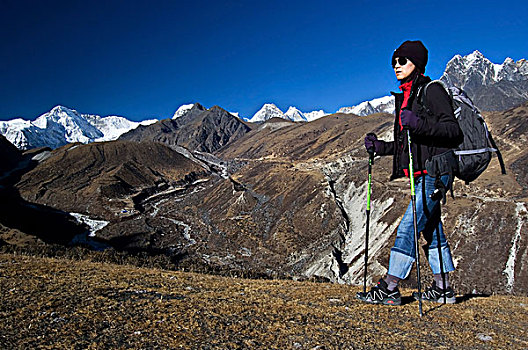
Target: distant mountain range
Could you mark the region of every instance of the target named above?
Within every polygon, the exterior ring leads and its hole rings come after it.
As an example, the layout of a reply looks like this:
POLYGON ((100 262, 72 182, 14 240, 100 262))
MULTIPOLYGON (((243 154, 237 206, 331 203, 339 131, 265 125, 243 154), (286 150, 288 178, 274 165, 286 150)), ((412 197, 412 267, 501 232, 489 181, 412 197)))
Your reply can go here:
POLYGON ((274 118, 281 118, 296 122, 301 122, 312 121, 316 119, 320 118, 329 114, 321 110, 304 113, 295 107, 290 106, 286 113, 282 112, 276 105, 269 103, 271 104, 264 104, 262 108, 251 118, 246 118, 247 121, 254 123, 262 122, 274 118))
POLYGON ((41 147, 57 148, 64 145, 75 142, 88 143, 115 140, 122 134, 140 125, 150 125, 158 120, 147 120, 140 122, 133 122, 123 117, 113 116, 101 117, 97 115, 82 114, 72 109, 62 106, 56 106, 51 111, 40 116, 35 121, 24 120, 19 118, 7 121, 0 121, 0 133, 18 148, 22 150, 41 147))
MULTIPOLYGON (((174 129, 183 117, 206 111, 208 109, 196 103, 180 106, 171 119, 161 122, 157 120, 148 120, 140 122, 133 122, 123 117, 115 116, 102 117, 97 115, 82 114, 73 109, 62 106, 58 106, 33 121, 18 119, 0 122, 0 133, 18 148, 22 150, 41 147, 49 147, 54 149, 69 143, 79 142, 84 143, 115 140, 124 134, 139 127, 156 123, 174 129)), ((516 62, 508 57, 503 64, 494 64, 484 57, 478 50, 464 57, 457 55, 449 61, 441 78, 446 84, 462 87, 469 95, 480 109, 490 111, 504 110, 519 105, 528 99, 528 63, 524 58, 516 62)), ((285 113, 272 103, 262 105, 261 109, 250 118, 239 117, 237 113, 225 112, 240 122, 261 123, 273 118, 280 118, 295 122, 310 122, 330 114, 322 110, 303 112, 291 105, 285 113)), ((391 95, 360 103, 356 106, 340 108, 336 113, 354 114, 360 116, 365 116, 376 113, 394 113, 394 100, 391 95)))

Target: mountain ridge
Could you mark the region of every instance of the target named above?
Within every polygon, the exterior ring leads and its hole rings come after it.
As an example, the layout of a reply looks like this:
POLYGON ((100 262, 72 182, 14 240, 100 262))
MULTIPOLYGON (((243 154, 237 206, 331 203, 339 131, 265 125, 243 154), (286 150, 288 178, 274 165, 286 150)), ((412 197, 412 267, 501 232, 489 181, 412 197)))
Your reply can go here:
POLYGON ((141 126, 121 135, 119 139, 124 140, 131 140, 141 142, 147 140, 161 142, 171 146, 176 146, 183 147, 190 151, 195 151, 212 153, 252 129, 249 125, 218 106, 214 106, 210 109, 206 109, 199 104, 195 104, 192 108, 188 108, 182 115, 175 119, 167 119, 156 122, 147 126, 141 126))
MULTIPOLYGON (((131 122, 125 118, 116 116, 100 117, 96 115, 82 114, 63 106, 57 106, 32 122, 18 118, 13 120, 0 122, 0 133, 20 149, 43 147, 56 148, 70 142, 80 142, 84 143, 113 140, 142 124, 147 125, 157 121, 131 122)), ((481 110, 504 110, 521 104, 528 99, 528 63, 525 58, 517 61, 507 57, 502 64, 491 63, 481 52, 476 50, 466 56, 456 55, 446 64, 446 68, 440 79, 450 85, 456 85, 463 88, 481 110)), ((304 112, 291 105, 285 113, 272 103, 267 103, 251 117, 242 118, 236 113, 229 113, 246 122, 260 123, 276 117, 297 122, 309 122, 328 115, 324 110, 304 112)), ((351 107, 342 107, 335 113, 345 113, 363 116, 378 113, 394 113, 394 100, 391 95, 366 101, 351 107)), ((198 103, 181 105, 171 118, 177 120, 191 112, 196 115, 196 109, 207 110, 198 103)))
POLYGON ((24 120, 19 118, 8 121, 0 121, 0 133, 19 149, 24 150, 42 147, 58 148, 69 143, 79 142, 84 143, 110 141, 115 139, 123 133, 140 125, 147 125, 155 121, 153 120, 147 120, 140 122, 133 122, 123 117, 117 116, 113 116, 101 117, 97 115, 86 114, 82 114, 75 110, 64 106, 58 105, 51 109, 50 112, 45 113, 38 117, 34 121, 24 120))

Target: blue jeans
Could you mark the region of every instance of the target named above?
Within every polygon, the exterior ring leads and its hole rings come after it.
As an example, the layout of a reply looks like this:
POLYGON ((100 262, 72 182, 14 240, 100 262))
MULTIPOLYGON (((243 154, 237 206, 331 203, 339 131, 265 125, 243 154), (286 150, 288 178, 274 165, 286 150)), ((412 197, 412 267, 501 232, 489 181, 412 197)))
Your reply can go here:
MULTIPOLYGON (((439 200, 434 200, 429 197, 435 191, 435 178, 426 175, 416 178, 415 182, 416 198, 417 226, 418 232, 423 234, 427 242, 424 248, 430 266, 434 274, 440 274, 440 256, 438 248, 438 233, 440 240, 441 254, 443 265, 443 272, 447 273, 455 270, 450 250, 442 228, 439 200)), ((411 270, 413 264, 416 259, 415 249, 413 216, 412 201, 408 206, 406 211, 398 227, 396 239, 390 255, 388 274, 403 279, 407 277, 411 270)), ((450 175, 443 175, 441 178, 442 182, 447 186, 450 175)))

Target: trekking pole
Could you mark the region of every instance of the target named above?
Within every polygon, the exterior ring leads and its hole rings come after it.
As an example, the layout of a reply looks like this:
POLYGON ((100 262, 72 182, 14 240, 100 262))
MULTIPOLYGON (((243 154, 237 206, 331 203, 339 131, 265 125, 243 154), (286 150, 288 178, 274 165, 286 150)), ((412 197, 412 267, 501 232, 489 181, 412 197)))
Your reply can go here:
MULTIPOLYGON (((440 271, 441 275, 443 284, 443 288, 445 291, 446 285, 446 275, 444 271, 444 267, 443 260, 441 244, 440 229, 440 224, 442 218, 438 217, 439 222, 436 226, 437 250, 438 248, 440 271)), ((435 185, 436 189, 431 196, 431 199, 438 200, 438 214, 440 217, 442 201, 445 195, 445 191, 442 191, 438 185, 439 184, 444 185, 441 181, 441 176, 439 172, 436 175, 435 185)), ((447 295, 444 291, 444 304, 447 304, 447 295)))
POLYGON ((437 232, 437 240, 438 248, 439 260, 441 275, 443 283, 444 295, 444 304, 447 304, 447 295, 445 291, 446 287, 446 276, 444 270, 442 253, 440 241, 440 238, 439 225, 436 230, 437 232))
POLYGON ((411 195, 411 199, 413 214, 413 221, 414 233, 415 247, 416 263, 417 275, 419 310, 420 317, 423 317, 422 306, 421 281, 420 271, 418 234, 417 225, 416 200, 415 188, 414 179, 413 158, 412 154, 410 130, 407 127, 407 139, 409 155, 409 172, 411 195))
POLYGON ((369 147, 367 151, 369 155, 368 170, 367 195, 366 220, 366 232, 365 243, 364 264, 364 268, 363 289, 363 293, 366 293, 367 267, 368 261, 369 233, 370 219, 371 197, 371 193, 372 189, 371 185, 372 177, 372 165, 374 161, 374 155, 375 151, 374 147, 369 147))

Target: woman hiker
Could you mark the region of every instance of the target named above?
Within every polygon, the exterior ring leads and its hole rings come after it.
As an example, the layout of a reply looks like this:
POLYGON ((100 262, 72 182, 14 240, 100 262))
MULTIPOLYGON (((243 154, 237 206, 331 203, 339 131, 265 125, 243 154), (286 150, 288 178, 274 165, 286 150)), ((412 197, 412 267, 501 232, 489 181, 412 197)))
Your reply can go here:
MULTIPOLYGON (((380 156, 393 155, 393 173, 390 180, 405 176, 415 176, 417 226, 418 232, 422 232, 428 244, 424 248, 434 276, 434 283, 422 293, 422 300, 452 303, 456 301, 454 293, 449 284, 449 273, 455 270, 450 250, 442 228, 439 198, 430 198, 436 188, 443 186, 444 190, 451 185, 452 177, 449 171, 435 171, 435 174, 428 173, 425 162, 435 156, 445 154, 463 141, 463 134, 454 115, 450 97, 441 84, 433 83, 428 86, 425 101, 421 101, 423 89, 431 79, 424 75, 429 53, 421 41, 406 41, 392 54, 392 65, 402 93, 393 93, 396 105, 394 131, 394 141, 389 142, 378 140, 375 134, 371 133, 365 137, 365 147, 380 156), (409 154, 406 134, 410 130, 414 174, 409 174, 409 154), (443 272, 440 266, 440 261, 443 261, 443 272), (441 248, 439 254, 438 243, 441 248)), ((391 250, 387 275, 378 282, 368 293, 358 293, 357 297, 364 302, 391 305, 401 305, 401 296, 397 284, 409 275, 415 259, 413 209, 410 203, 398 227, 394 245, 391 250)), ((419 297, 418 293, 414 293, 415 298, 419 297)))

